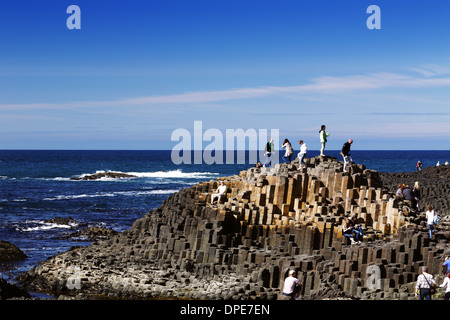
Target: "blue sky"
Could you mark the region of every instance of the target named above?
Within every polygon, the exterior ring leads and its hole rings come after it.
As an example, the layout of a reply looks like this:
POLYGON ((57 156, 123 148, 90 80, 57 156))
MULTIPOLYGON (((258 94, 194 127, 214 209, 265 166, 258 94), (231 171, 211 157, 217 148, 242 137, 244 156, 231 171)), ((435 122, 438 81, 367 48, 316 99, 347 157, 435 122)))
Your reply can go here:
POLYGON ((194 121, 202 121, 204 130, 215 127, 225 133, 225 129, 279 129, 281 139, 306 140, 310 149, 320 149, 318 132, 323 123, 331 134, 326 149, 339 149, 348 138, 354 139, 353 149, 366 150, 450 150, 450 2, 439 0, 424 1, 382 0, 307 0, 283 1, 249 0, 81 1, 38 1, 0 0, 0 149, 172 149, 177 143, 170 140, 172 132, 181 127, 193 132, 194 121), (66 8, 73 3, 81 8, 81 30, 68 30, 66 8), (369 30, 366 25, 368 6, 375 4, 381 8, 381 30, 369 30))

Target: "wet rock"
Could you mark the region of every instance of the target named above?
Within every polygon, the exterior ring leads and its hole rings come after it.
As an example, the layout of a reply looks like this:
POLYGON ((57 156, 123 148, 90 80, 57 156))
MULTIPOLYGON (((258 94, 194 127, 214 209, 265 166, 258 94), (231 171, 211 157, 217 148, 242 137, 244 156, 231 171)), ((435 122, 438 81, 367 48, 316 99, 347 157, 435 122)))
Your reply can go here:
POLYGON ((94 241, 108 238, 109 237, 118 233, 118 232, 112 229, 113 228, 99 227, 88 227, 73 233, 66 238, 70 238, 74 239, 79 238, 83 240, 84 241, 94 241))
POLYGON ((31 298, 30 294, 25 290, 15 285, 13 285, 7 282, 7 281, 0 277, 0 300, 5 300, 15 298, 31 298))
POLYGON ((22 260, 26 258, 27 257, 23 252, 23 251, 13 244, 7 241, 0 241, 0 262, 5 262, 22 260))
POLYGON ((118 172, 100 172, 90 175, 84 175, 81 177, 73 177, 69 179, 72 180, 96 180, 104 178, 110 178, 114 179, 125 178, 131 178, 136 177, 136 176, 129 174, 118 172))
POLYGON ((51 223, 61 225, 73 225, 77 222, 71 217, 66 217, 68 218, 60 217, 54 217, 56 218, 46 219, 45 218, 44 223, 51 223))

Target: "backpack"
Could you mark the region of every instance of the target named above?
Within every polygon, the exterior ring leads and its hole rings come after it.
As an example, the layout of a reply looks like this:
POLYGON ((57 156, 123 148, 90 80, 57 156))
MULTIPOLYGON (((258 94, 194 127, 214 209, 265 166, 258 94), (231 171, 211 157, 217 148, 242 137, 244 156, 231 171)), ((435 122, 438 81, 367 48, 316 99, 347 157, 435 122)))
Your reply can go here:
POLYGON ((441 218, 440 217, 436 215, 434 219, 434 224, 438 224, 440 222, 441 218))

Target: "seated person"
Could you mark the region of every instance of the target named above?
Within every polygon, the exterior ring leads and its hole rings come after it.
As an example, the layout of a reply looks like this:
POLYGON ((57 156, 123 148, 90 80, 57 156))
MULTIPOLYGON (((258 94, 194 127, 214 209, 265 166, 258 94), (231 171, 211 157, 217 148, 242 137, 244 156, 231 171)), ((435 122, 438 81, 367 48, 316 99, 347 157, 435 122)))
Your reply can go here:
POLYGON ((290 297, 290 300, 297 300, 297 296, 302 289, 302 285, 300 281, 296 278, 297 274, 295 270, 290 270, 289 275, 290 276, 285 279, 284 285, 283 292, 284 295, 290 297))
POLYGON ((220 184, 216 191, 216 193, 213 193, 211 197, 211 204, 213 204, 213 201, 216 199, 214 198, 218 198, 218 203, 220 200, 221 196, 225 194, 227 189, 227 188, 222 180, 221 182, 220 180, 220 184))
POLYGON ((347 218, 343 226, 343 236, 350 238, 352 244, 357 242, 361 242, 363 238, 364 234, 362 228, 359 224, 356 223, 357 217, 355 214, 352 218, 347 218))

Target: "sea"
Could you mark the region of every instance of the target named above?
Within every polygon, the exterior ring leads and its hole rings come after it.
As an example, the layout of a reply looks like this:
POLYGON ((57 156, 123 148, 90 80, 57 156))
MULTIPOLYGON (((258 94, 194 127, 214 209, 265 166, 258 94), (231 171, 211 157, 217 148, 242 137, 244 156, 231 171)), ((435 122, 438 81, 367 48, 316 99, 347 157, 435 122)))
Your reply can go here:
MULTIPOLYGON (((201 181, 214 180, 219 177, 237 174, 254 166, 249 160, 250 154, 234 152, 234 160, 227 164, 199 164, 173 163, 171 150, 115 151, 71 150, 0 150, 0 241, 8 241, 19 247, 27 256, 25 260, 0 267, 0 276, 12 283, 17 275, 30 269, 51 256, 68 250, 73 246, 86 246, 92 243, 85 238, 71 235, 87 227, 103 227, 121 232, 130 228, 134 221, 144 216, 147 212, 160 206, 166 198, 179 190, 193 185, 201 181), (72 180, 71 178, 108 171, 127 173, 135 177, 125 178, 104 178, 97 180, 72 180), (67 225, 45 222, 54 218, 73 218, 67 225)), ((374 170, 388 172, 414 172, 417 161, 422 161, 424 167, 435 166, 438 161, 442 164, 450 160, 450 151, 366 151, 358 150, 352 152, 353 161, 374 170)), ((325 154, 342 160, 338 150, 329 150, 325 154)), ((320 151, 308 151, 307 157, 317 156, 320 151)), ((281 151, 279 158, 281 163, 283 154, 281 151)))

